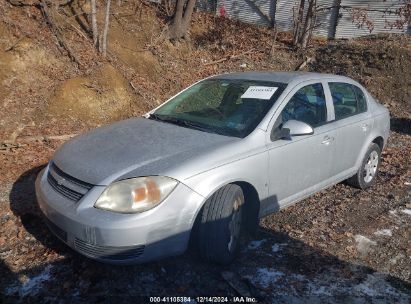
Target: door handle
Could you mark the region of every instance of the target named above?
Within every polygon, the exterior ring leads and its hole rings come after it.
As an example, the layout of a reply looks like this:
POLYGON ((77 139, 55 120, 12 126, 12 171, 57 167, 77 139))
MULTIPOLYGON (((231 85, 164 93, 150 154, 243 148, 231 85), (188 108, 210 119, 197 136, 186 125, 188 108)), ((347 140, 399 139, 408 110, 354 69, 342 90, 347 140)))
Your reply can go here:
POLYGON ((362 130, 365 132, 368 130, 369 124, 365 123, 361 125, 362 130))
POLYGON ((327 135, 322 139, 324 140, 320 143, 324 145, 329 145, 334 139, 334 137, 331 137, 327 135))

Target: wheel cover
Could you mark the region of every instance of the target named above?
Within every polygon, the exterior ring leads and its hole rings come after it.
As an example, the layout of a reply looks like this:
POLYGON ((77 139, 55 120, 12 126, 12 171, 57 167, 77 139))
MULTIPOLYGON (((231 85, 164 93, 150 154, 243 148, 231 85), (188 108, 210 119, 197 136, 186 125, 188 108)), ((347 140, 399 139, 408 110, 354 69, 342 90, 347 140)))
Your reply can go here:
POLYGON ((372 151, 369 156, 366 163, 365 164, 363 170, 363 177, 365 182, 367 183, 371 182, 374 178, 377 172, 377 169, 379 161, 379 156, 377 152, 378 151, 372 151))
POLYGON ((242 210, 241 206, 242 202, 240 198, 241 197, 239 197, 235 199, 233 206, 233 211, 229 225, 230 236, 230 240, 228 244, 228 250, 231 251, 235 249, 238 240, 240 236, 242 217, 242 210))

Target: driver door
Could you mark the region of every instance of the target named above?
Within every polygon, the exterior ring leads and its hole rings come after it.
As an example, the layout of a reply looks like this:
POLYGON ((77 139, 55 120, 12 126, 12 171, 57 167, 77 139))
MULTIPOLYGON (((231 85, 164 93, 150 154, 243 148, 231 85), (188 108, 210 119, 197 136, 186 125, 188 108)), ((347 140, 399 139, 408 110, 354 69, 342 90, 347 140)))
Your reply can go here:
POLYGON ((332 177, 333 156, 335 151, 336 131, 332 128, 332 123, 327 123, 334 119, 332 109, 330 105, 331 99, 327 90, 327 99, 324 90, 325 85, 320 82, 306 82, 296 87, 287 97, 276 112, 274 119, 274 128, 280 128, 282 124, 291 119, 302 121, 309 124, 315 130, 313 135, 292 136, 288 139, 270 139, 268 143, 269 163, 269 192, 272 204, 268 204, 267 214, 272 212, 312 193, 326 185, 332 177))

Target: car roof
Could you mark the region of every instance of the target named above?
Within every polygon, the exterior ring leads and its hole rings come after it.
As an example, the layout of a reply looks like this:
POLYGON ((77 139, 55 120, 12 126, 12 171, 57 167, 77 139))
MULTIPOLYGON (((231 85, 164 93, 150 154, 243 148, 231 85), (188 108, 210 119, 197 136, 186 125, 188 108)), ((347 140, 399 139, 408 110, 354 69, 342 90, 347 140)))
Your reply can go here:
POLYGON ((299 71, 291 72, 262 71, 255 71, 251 72, 243 72, 222 74, 211 77, 213 79, 231 79, 250 80, 269 81, 288 84, 292 82, 301 82, 309 80, 313 80, 318 79, 318 80, 331 78, 342 81, 347 82, 352 82, 353 80, 347 77, 330 74, 321 73, 303 72, 297 72, 299 71))

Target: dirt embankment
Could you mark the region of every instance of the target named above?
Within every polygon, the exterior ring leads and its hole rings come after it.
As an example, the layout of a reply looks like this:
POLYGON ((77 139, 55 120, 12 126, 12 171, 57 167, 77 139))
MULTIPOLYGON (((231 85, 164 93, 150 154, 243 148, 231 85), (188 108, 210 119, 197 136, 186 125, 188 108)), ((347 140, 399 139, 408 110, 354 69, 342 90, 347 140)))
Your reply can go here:
MULTIPOLYGON (((0 13, 5 17, 0 24, 0 32, 3 37, 0 41, 0 94, 2 106, 5 110, 0 121, 2 128, 1 137, 6 138, 21 125, 35 124, 37 128, 46 128, 57 121, 75 129, 81 129, 140 114, 163 101, 189 84, 204 77, 214 74, 233 71, 256 70, 292 70, 305 58, 305 54, 294 52, 289 48, 290 34, 282 33, 277 34, 277 41, 273 43, 273 32, 269 29, 255 27, 201 13, 195 14, 189 40, 172 44, 164 39, 164 20, 154 6, 139 6, 137 10, 134 3, 127 3, 120 6, 115 5, 109 33, 109 57, 103 60, 93 49, 87 36, 79 30, 88 26, 84 13, 88 12, 87 2, 75 1, 71 6, 62 8, 56 19, 63 32, 64 36, 80 63, 79 68, 64 55, 64 51, 57 47, 55 38, 49 30, 39 10, 33 7, 12 7, 4 2, 0 3, 0 13)), ((398 117, 409 118, 410 108, 410 39, 404 36, 391 38, 387 37, 327 43, 319 40, 306 54, 315 59, 305 69, 318 72, 328 72, 351 76, 361 82, 398 117)))

